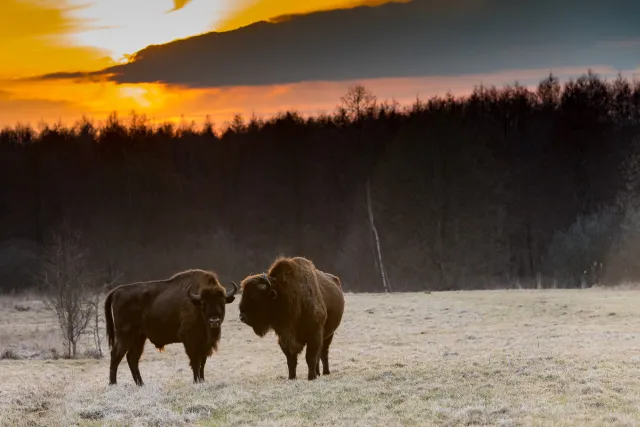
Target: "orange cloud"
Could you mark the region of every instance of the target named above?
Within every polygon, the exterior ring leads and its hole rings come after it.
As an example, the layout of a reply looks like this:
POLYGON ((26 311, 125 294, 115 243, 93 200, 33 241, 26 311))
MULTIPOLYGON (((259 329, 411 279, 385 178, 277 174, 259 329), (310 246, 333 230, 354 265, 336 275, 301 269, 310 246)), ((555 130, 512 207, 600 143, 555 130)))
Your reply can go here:
POLYGON ((90 70, 111 65, 106 53, 90 47, 74 46, 70 38, 71 34, 86 27, 86 23, 73 19, 69 16, 70 6, 65 0, 36 1, 32 0, 1 0, 0 5, 0 14, 2 21, 0 28, 0 57, 4 58, 0 64, 0 78, 12 78, 65 70, 90 70))
POLYGON ((92 113, 82 109, 87 105, 83 102, 92 92, 82 92, 82 88, 70 83, 19 83, 13 79, 63 70, 91 70, 113 64, 103 51, 93 48, 74 45, 71 37, 74 32, 87 28, 87 23, 72 18, 70 5, 64 0, 37 1, 33 0, 0 0, 0 14, 2 21, 0 28, 0 58, 0 125, 8 125, 27 121, 35 124, 42 119, 51 123, 60 119, 66 122, 80 117, 82 113, 92 113))

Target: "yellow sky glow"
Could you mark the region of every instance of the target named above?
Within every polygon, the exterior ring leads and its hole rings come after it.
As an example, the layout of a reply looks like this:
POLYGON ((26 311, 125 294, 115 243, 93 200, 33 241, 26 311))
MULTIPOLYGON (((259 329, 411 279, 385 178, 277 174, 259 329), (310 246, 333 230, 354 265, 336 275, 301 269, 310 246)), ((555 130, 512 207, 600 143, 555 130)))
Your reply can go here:
POLYGON ((1 0, 0 5, 0 14, 2 21, 0 28, 0 55, 3 59, 0 63, 0 79, 14 78, 63 70, 89 70, 110 65, 111 61, 107 52, 100 49, 100 46, 83 46, 72 42, 73 33, 84 30, 85 24, 69 15, 65 10, 70 6, 67 2, 51 0, 40 2, 21 0, 1 0))
MULTIPOLYGON (((278 15, 324 10, 353 4, 355 0, 311 0, 304 4, 288 0, 88 0, 0 0, 0 13, 3 22, 0 26, 0 89, 0 125, 11 125, 18 121, 35 122, 42 120, 70 120, 84 114, 100 117, 113 110, 126 111, 133 109, 164 117, 191 113, 187 110, 177 114, 165 112, 167 106, 186 106, 203 90, 184 90, 154 84, 134 85, 117 85, 107 82, 96 83, 63 81, 49 82, 16 82, 15 79, 61 71, 87 71, 101 69, 122 61, 124 57, 152 44, 160 44, 214 30, 226 31, 278 15)), ((216 107, 228 110, 218 101, 216 107)), ((216 90, 203 91, 212 95, 216 90)))
MULTIPOLYGON (((174 0, 96 0, 89 5, 70 12, 70 17, 91 22, 91 27, 83 31, 76 32, 72 37, 75 42, 82 45, 94 46, 108 50, 113 60, 120 60, 125 54, 133 54, 149 45, 166 43, 179 38, 185 38, 213 30, 218 20, 228 12, 223 0, 193 0, 180 9, 173 11, 174 0)), ((71 0, 78 6, 87 0, 71 0)))

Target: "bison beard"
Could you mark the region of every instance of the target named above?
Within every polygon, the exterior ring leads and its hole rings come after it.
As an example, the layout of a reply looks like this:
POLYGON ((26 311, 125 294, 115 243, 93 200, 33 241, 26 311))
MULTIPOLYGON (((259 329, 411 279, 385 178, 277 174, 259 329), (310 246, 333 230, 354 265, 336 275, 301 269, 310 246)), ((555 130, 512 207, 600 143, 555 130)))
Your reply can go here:
POLYGON ((336 276, 318 270, 311 261, 302 257, 277 259, 267 273, 245 277, 241 284, 243 290, 239 307, 241 321, 251 327, 258 336, 262 337, 272 329, 278 337, 278 344, 286 357, 289 373, 289 379, 296 379, 297 358, 306 344, 306 360, 308 367, 308 380, 314 380, 320 373, 320 359, 323 365, 323 375, 330 374, 328 355, 334 333, 341 321, 344 309, 344 300, 340 279, 336 276))
POLYGON ((126 354, 128 364, 135 383, 140 386, 143 384, 138 365, 147 338, 162 352, 166 344, 182 343, 190 360, 194 382, 204 381, 204 369, 207 359, 217 348, 225 313, 225 305, 234 301, 238 287, 232 282, 234 289, 228 292, 221 286, 215 273, 199 270, 189 270, 177 274, 166 280, 134 283, 117 287, 108 294, 104 306, 108 341, 111 351, 109 384, 116 384, 118 365, 126 354))

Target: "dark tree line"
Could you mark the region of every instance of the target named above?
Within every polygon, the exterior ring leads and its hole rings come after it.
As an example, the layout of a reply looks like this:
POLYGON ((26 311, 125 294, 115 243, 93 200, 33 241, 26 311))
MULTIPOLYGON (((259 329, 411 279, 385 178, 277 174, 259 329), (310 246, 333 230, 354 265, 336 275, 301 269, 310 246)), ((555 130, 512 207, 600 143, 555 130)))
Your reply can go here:
POLYGON ((314 260, 319 268, 339 274, 349 291, 382 291, 380 268, 368 215, 367 186, 380 240, 384 268, 394 291, 433 289, 468 289, 542 282, 563 287, 634 279, 640 275, 629 253, 635 246, 635 171, 640 172, 640 161, 635 161, 640 143, 640 84, 620 78, 608 82, 590 72, 563 85, 550 75, 533 91, 517 85, 500 88, 477 87, 469 97, 438 96, 403 109, 395 103, 379 102, 362 87, 351 88, 334 114, 305 118, 291 111, 268 120, 236 118, 222 133, 208 120, 199 128, 194 123, 152 125, 144 116, 134 115, 122 120, 114 114, 100 127, 83 118, 75 127, 45 126, 38 132, 29 127, 17 126, 0 131, 0 288, 26 288, 38 264, 38 254, 58 225, 66 221, 82 232, 94 269, 106 270, 117 266, 126 281, 155 279, 194 267, 214 269, 228 282, 265 269, 277 255, 304 255, 314 260))

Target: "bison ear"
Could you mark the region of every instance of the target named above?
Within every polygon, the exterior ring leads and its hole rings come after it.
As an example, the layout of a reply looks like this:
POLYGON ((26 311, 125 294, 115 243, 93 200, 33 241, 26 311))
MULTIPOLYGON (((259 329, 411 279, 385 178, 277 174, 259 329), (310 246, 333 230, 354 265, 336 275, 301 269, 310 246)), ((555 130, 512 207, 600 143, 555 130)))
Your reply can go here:
POLYGON ((225 303, 228 304, 232 303, 235 299, 235 296, 230 296, 225 298, 225 303))
POLYGON ((278 297, 278 294, 276 290, 274 289, 270 289, 268 293, 269 297, 274 300, 278 297))

